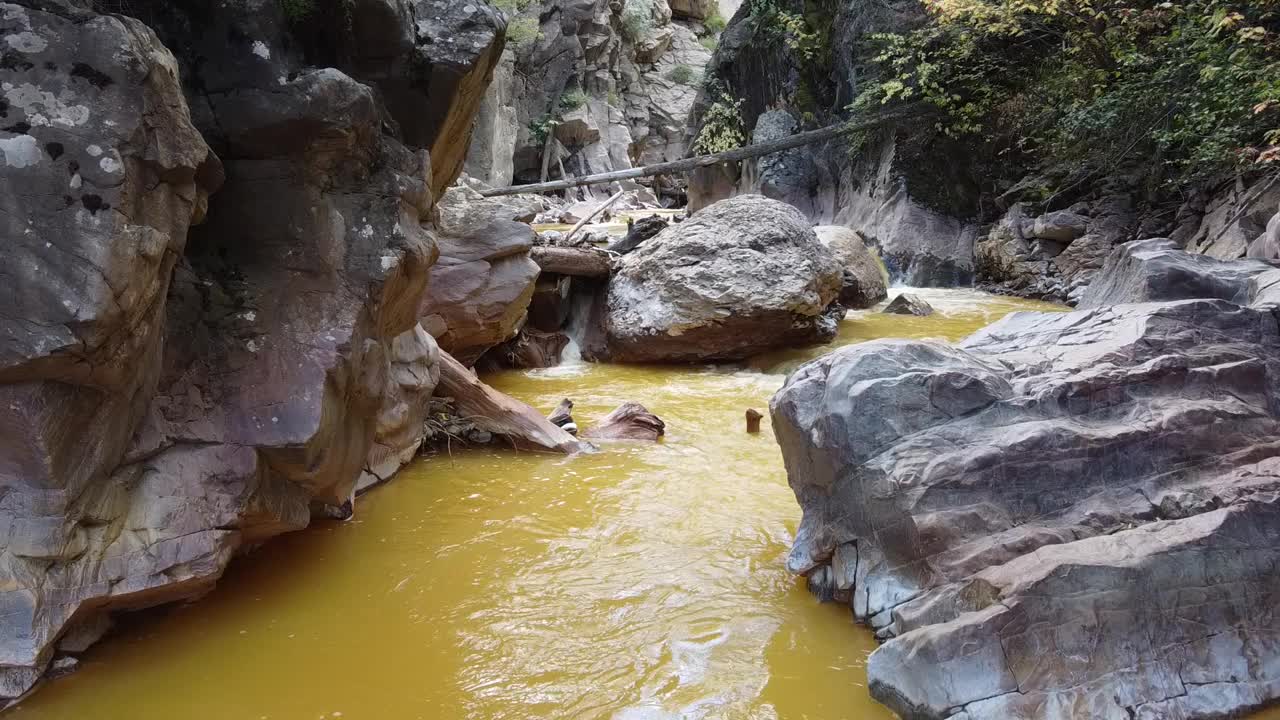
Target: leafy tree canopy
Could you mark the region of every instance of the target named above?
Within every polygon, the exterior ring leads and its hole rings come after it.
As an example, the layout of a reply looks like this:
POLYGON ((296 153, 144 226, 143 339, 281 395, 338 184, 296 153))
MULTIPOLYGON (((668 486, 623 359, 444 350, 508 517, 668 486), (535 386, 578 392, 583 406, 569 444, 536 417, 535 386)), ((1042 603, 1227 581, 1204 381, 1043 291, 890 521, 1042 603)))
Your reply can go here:
POLYGON ((935 109, 932 131, 951 137, 979 136, 1013 161, 1072 170, 1139 162, 1161 183, 1181 184, 1280 160, 1280 0, 1186 0, 1177 3, 1136 0, 924 0, 930 20, 912 32, 871 35, 867 42, 877 81, 865 84, 854 109, 919 100, 935 109))

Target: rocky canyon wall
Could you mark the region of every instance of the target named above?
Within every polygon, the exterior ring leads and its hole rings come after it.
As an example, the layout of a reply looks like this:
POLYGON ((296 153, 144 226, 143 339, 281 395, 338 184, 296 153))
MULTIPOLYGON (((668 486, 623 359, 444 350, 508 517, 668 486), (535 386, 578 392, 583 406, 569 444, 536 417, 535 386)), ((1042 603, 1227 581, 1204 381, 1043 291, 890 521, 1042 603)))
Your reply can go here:
POLYGON ((686 152, 685 127, 717 34, 714 17, 737 6, 731 3, 724 8, 706 0, 533 0, 516 4, 510 11, 512 38, 482 104, 466 169, 469 175, 494 186, 539 181, 545 173, 550 179, 599 173, 683 158, 686 152))
POLYGON ((474 117, 504 49, 504 17, 485 3, 444 0, 360 0, 356 2, 24 0, 0 4, 6 48, 0 70, 5 254, 0 302, 0 571, 0 697, 13 698, 29 690, 59 652, 82 650, 105 630, 107 614, 198 595, 212 585, 234 554, 281 532, 305 527, 314 513, 349 513, 354 488, 387 478, 418 449, 425 403, 439 377, 437 343, 418 320, 436 313, 422 304, 439 249, 457 237, 434 223, 436 201, 462 168, 474 117))

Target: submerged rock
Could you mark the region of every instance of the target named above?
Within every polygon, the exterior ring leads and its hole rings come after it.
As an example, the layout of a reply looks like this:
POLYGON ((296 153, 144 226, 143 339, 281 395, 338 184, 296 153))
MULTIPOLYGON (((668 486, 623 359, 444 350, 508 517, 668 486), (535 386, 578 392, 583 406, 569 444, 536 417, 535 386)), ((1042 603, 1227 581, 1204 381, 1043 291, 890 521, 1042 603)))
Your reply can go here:
POLYGON ((818 241, 808 222, 792 207, 779 202, 751 195, 724 201, 704 209, 688 221, 670 227, 622 258, 608 288, 606 326, 607 353, 613 360, 627 362, 687 362, 742 359, 775 348, 826 342, 834 337, 837 319, 831 311, 842 286, 842 274, 831 253, 818 241))
POLYGON ((803 518, 786 565, 821 594, 849 602, 856 617, 888 641, 869 658, 871 693, 903 717, 977 720, 1107 718, 1205 718, 1240 712, 1276 697, 1280 633, 1274 611, 1280 589, 1280 382, 1280 332, 1271 310, 1243 307, 1214 298, 1100 308, 1064 314, 1015 313, 954 347, 931 342, 877 341, 844 348, 796 370, 771 403, 773 422, 803 518))
POLYGON ((885 274, 877 257, 869 250, 855 231, 841 226, 819 226, 814 229, 819 241, 831 251, 842 271, 843 283, 839 299, 841 304, 849 309, 865 309, 875 305, 887 298, 887 287, 885 274))
POLYGON ((921 317, 932 315, 934 311, 933 307, 926 301, 913 293, 902 293, 887 305, 882 312, 889 314, 911 315, 921 317))

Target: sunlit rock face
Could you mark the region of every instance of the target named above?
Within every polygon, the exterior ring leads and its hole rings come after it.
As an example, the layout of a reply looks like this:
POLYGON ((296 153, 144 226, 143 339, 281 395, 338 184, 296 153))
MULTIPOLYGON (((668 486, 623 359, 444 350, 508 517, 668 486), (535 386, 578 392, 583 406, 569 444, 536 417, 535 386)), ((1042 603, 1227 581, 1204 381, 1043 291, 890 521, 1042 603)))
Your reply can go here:
POLYGON ((1015 313, 954 347, 930 342, 876 341, 843 349, 799 369, 772 401, 773 419, 792 487, 805 513, 787 565, 823 597, 839 599, 886 641, 867 666, 873 695, 906 718, 1198 718, 1245 710, 1275 697, 1280 637, 1273 610, 1280 588, 1274 569, 1280 558, 1280 337, 1265 274, 1246 280, 1238 304, 1217 298, 1111 305, 1065 314, 1015 313))
POLYGON ((207 590, 238 550, 308 523, 313 512, 349 503, 354 487, 389 477, 420 444, 425 403, 439 377, 437 344, 419 325, 418 309, 437 250, 430 219, 435 198, 462 164, 471 116, 501 48, 502 18, 481 1, 449 13, 424 0, 371 3, 384 24, 349 35, 402 40, 330 57, 315 49, 348 26, 342 18, 319 13, 288 19, 276 2, 133 3, 140 20, 96 13, 77 1, 31 0, 0 4, 10 54, 0 70, 6 113, 0 193, 7 252, 0 293, 0 522, 7 528, 0 554, 4 627, 0 637, 0 697, 14 697, 29 689, 56 654, 60 635, 82 648, 104 630, 104 613, 189 597, 207 590), (396 86, 397 68, 432 72, 396 86), (429 117, 414 116, 413 93, 433 109, 429 117), (444 36, 468 42, 445 52, 435 40, 444 36), (404 92, 392 111, 384 81, 404 92), (432 153, 446 164, 432 173, 432 153))

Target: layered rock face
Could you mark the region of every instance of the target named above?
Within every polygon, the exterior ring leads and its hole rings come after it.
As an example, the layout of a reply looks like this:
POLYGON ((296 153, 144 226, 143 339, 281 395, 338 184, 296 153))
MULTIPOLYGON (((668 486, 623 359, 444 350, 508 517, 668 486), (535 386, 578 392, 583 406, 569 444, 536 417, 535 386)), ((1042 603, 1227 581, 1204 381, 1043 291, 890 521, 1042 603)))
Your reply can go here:
POLYGON ((608 286, 604 333, 608 359, 624 362, 689 362, 742 359, 771 349, 831 341, 841 309, 836 303, 842 286, 842 272, 831 253, 819 241, 803 217, 789 205, 757 196, 743 196, 709 206, 687 221, 670 227, 622 258, 608 286))
POLYGON ((705 64, 711 56, 698 37, 711 35, 702 23, 714 6, 714 2, 670 3, 666 0, 572 0, 539 0, 512 17, 511 23, 524 34, 509 47, 493 84, 484 99, 477 125, 477 140, 467 161, 467 173, 493 185, 539 181, 545 166, 548 177, 599 173, 682 158, 686 152, 685 129, 705 64))
POLYGON ((1108 306, 1062 314, 1017 313, 952 347, 930 342, 878 341, 845 348, 797 370, 770 406, 789 480, 805 513, 787 564, 823 596, 845 602, 886 641, 867 664, 873 695, 906 718, 1208 718, 1247 710, 1280 695, 1280 678, 1271 659, 1280 655, 1280 632, 1272 610, 1280 594, 1280 443, 1280 333, 1268 293, 1274 279, 1267 273, 1238 279, 1238 300, 1186 299, 1108 306))
POLYGON ((1276 266, 1265 261, 1253 259, 1221 260, 1182 251, 1171 241, 1163 239, 1151 239, 1127 244, 1116 250, 1108 259, 1098 279, 1090 285, 1079 304, 1083 309, 1128 303, 1137 303, 1194 297, 1199 298, 1217 298, 1240 304, 1248 304, 1251 293, 1249 285, 1252 278, 1272 270, 1276 266))
POLYGON ((130 4, 156 31, 129 17, 98 14, 76 0, 30 0, 1 6, 10 53, 2 69, 8 127, 0 141, 7 164, 0 189, 14 261, 8 263, 0 328, 0 459, 4 627, 0 637, 0 697, 14 697, 29 689, 62 644, 81 649, 103 631, 105 613, 190 597, 209 588, 236 551, 308 523, 313 511, 349 503, 354 487, 389 477, 421 443, 425 403, 439 377, 437 345, 418 323, 420 303, 437 250, 429 220, 437 191, 451 181, 450 170, 434 173, 428 148, 449 167, 460 165, 473 109, 502 46, 502 19, 483 3, 369 0, 355 33, 333 12, 288 20, 277 3, 258 0, 130 4), (324 67, 333 36, 346 37, 341 67, 324 67), (359 37, 397 40, 377 47, 353 45, 359 37), (412 67, 411 80, 385 68, 412 67), (468 41, 445 49, 441 37, 468 41))
MULTIPOLYGON (((1 73, 7 128, 0 140, 5 166, 0 182, 6 252, 0 319, 0 522, 3 526, 0 652, 0 697, 15 697, 33 685, 51 656, 50 646, 66 625, 106 598, 125 603, 159 583, 192 583, 229 555, 235 517, 220 511, 251 490, 232 482, 188 509, 170 501, 164 485, 137 474, 114 478, 160 379, 165 342, 165 302, 174 265, 185 249, 189 224, 202 218, 209 193, 219 189, 222 168, 189 119, 175 60, 148 28, 129 18, 95 16, 72 6, 0 4, 9 51, 1 73), (180 527, 188 517, 218 516, 204 528, 180 527)), ((228 462, 252 465, 252 459, 226 452, 228 462)))
POLYGON ((443 348, 464 364, 470 365, 489 349, 511 339, 523 325, 539 274, 539 268, 528 256, 534 241, 534 232, 528 224, 510 220, 511 210, 500 203, 481 199, 475 192, 463 187, 448 190, 440 205, 439 240, 440 258, 433 268, 420 311, 423 326, 438 340, 443 348))

